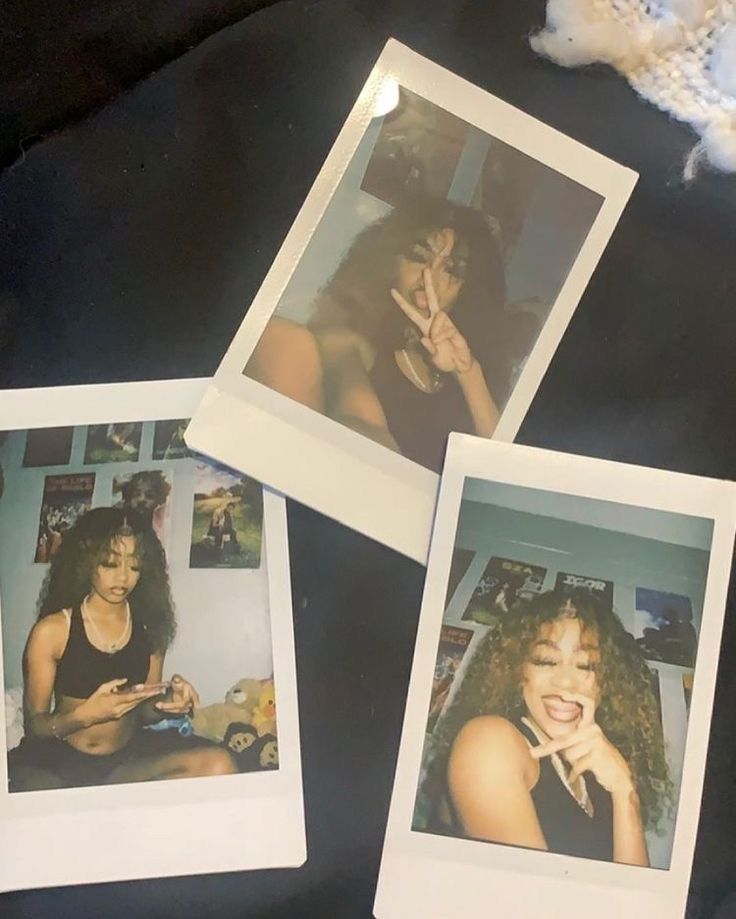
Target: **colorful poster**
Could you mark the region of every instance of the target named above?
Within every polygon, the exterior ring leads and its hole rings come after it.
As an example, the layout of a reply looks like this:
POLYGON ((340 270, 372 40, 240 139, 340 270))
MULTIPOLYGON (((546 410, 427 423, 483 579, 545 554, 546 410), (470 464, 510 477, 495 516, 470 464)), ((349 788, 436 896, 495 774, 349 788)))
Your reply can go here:
POLYGON ((190 560, 191 568, 256 568, 260 566, 263 511, 262 485, 247 477, 220 464, 197 462, 196 469, 190 560))
POLYGON ((84 461, 86 465, 111 462, 138 461, 141 439, 142 433, 142 423, 127 422, 110 424, 92 425, 88 427, 84 461))
POLYGON ((152 456, 153 460, 169 460, 186 458, 191 455, 184 441, 184 433, 191 419, 175 419, 155 422, 152 456))
POLYGON ((613 590, 614 586, 612 581, 590 576, 564 572, 559 572, 556 577, 555 590, 565 595, 580 590, 586 590, 599 600, 608 610, 613 610, 613 590))
POLYGON ((518 599, 528 599, 536 593, 540 592, 546 575, 547 568, 521 561, 497 557, 491 557, 463 615, 463 620, 470 620, 486 625, 491 625, 497 622, 500 616, 504 616, 518 599))
POLYGON ((56 475, 46 476, 42 501, 36 549, 34 561, 39 564, 49 562, 60 546, 65 532, 70 529, 80 516, 90 510, 95 480, 95 473, 56 475))
POLYGON ((656 661, 688 667, 694 667, 697 649, 698 639, 693 619, 692 603, 689 597, 646 588, 636 587, 635 638, 645 657, 651 661, 656 661))
POLYGON ((59 465, 65 465, 70 462, 74 427, 52 427, 28 430, 23 461, 23 467, 39 467, 59 465))
POLYGON ((361 190, 369 193, 387 203, 394 205, 408 193, 429 195, 442 198, 447 196, 468 135, 468 124, 454 115, 402 87, 398 88, 397 106, 385 115, 361 184, 361 190))
POLYGON ((168 474, 161 470, 143 470, 125 475, 116 475, 113 480, 113 496, 119 496, 115 507, 131 509, 146 519, 152 526, 164 548, 168 549, 171 495, 172 484, 168 474))
POLYGON ((473 630, 444 625, 441 632, 434 674, 427 726, 427 733, 432 732, 447 701, 455 675, 474 633, 473 630))

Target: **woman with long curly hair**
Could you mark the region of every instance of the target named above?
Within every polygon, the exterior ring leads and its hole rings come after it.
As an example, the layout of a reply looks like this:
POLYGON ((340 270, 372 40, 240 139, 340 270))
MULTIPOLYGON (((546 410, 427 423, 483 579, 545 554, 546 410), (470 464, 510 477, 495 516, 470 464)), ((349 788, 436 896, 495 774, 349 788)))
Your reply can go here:
POLYGON ((29 635, 24 654, 24 693, 25 739, 9 756, 11 791, 21 791, 229 773, 236 771, 228 752, 211 744, 206 746, 165 732, 143 731, 143 727, 166 717, 188 713, 199 701, 195 688, 178 673, 163 683, 164 658, 176 630, 164 551, 150 524, 129 508, 96 508, 81 516, 64 536, 41 592, 38 618, 29 635))
POLYGON ((513 315, 506 310, 505 275, 499 244, 482 212, 442 199, 414 195, 407 198, 387 216, 369 225, 356 237, 337 270, 318 296, 307 328, 275 316, 269 322, 244 371, 248 376, 342 423, 425 466, 439 471, 450 430, 491 437, 509 393, 514 367, 525 356, 536 330, 536 320, 529 314, 513 315))
POLYGON ((661 726, 650 672, 634 641, 615 614, 584 591, 567 596, 552 590, 529 601, 520 601, 480 643, 451 707, 437 729, 435 754, 424 790, 432 804, 430 831, 590 858, 649 866, 644 827, 655 827, 664 812, 670 789, 661 726))

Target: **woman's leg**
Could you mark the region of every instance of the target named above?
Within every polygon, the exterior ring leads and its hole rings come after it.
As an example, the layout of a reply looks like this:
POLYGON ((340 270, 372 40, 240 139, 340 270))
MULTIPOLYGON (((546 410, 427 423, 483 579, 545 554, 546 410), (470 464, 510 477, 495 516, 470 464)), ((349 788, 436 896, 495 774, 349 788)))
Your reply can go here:
POLYGON ((245 371, 247 376, 308 407, 323 414, 325 410, 322 363, 318 346, 314 335, 306 328, 288 320, 273 316, 267 324, 247 364, 245 371))
POLYGON ((232 756, 224 747, 213 746, 198 747, 188 750, 151 757, 146 757, 123 764, 112 771, 106 781, 110 784, 180 778, 234 774, 238 771, 232 756))

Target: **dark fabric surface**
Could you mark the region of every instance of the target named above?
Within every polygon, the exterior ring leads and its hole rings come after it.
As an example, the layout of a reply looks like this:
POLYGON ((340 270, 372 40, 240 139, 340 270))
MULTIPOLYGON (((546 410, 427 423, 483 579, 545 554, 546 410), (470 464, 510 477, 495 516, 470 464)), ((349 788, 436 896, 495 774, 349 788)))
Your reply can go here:
MULTIPOLYGON (((2 384, 26 386, 210 374, 215 367, 260 283, 376 57, 389 34, 548 123, 641 172, 641 180, 547 374, 519 436, 523 443, 720 477, 735 476, 733 292, 736 288, 736 178, 705 173, 691 189, 680 184, 681 164, 695 140, 688 130, 638 101, 625 82, 603 67, 569 73, 533 58, 525 34, 542 20, 542 0, 449 0, 430 8, 424 0, 293 0, 276 4, 203 43, 77 127, 40 144, 0 179, 0 278, 13 344, 3 351, 2 384)), ((289 514, 309 861, 300 870, 186 878, 4 895, 0 908, 4 917, 170 916, 367 917, 371 912, 420 603, 422 568, 292 502, 289 514)), ((725 632, 703 809, 690 898, 690 919, 709 918, 736 883, 734 741, 730 721, 736 643, 731 604, 725 632)))
POLYGON ((6 0, 0 7, 0 169, 20 156, 43 136, 94 109, 222 28, 276 0, 179 0, 175 4, 164 0, 97 0, 93 3, 65 0, 51 4, 45 0, 6 0))

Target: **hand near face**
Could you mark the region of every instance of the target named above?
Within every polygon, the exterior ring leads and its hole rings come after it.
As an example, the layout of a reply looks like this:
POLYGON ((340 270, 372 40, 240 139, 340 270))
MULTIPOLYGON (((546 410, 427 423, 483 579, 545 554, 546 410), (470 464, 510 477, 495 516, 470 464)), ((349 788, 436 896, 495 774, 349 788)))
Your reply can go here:
POLYGON ((429 311, 429 315, 425 316, 395 289, 391 289, 391 297, 420 331, 422 344, 429 354, 431 362, 441 371, 447 373, 467 373, 474 363, 474 358, 465 339, 460 333, 447 312, 440 309, 433 282, 431 272, 428 268, 423 271, 424 287, 429 311))
POLYGON ((171 681, 171 688, 165 700, 155 703, 156 710, 167 715, 176 715, 189 714, 193 708, 201 706, 198 694, 192 685, 178 674, 173 674, 171 681))
POLYGON ((562 695, 563 701, 578 703, 582 708, 582 716, 576 729, 564 736, 541 744, 530 751, 532 758, 539 759, 558 752, 572 768, 568 776, 568 780, 571 785, 585 772, 592 773, 600 785, 613 795, 620 793, 630 793, 633 789, 633 779, 627 763, 616 747, 610 742, 594 719, 595 703, 591 698, 579 694, 570 693, 562 695))

